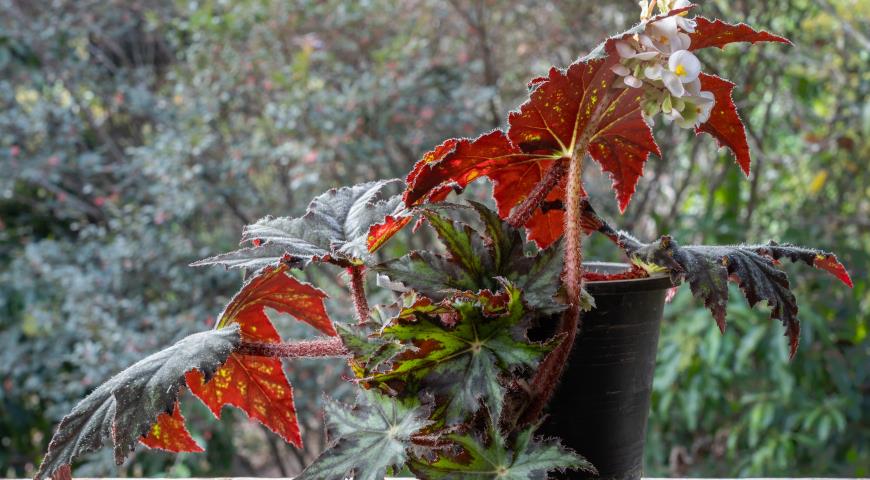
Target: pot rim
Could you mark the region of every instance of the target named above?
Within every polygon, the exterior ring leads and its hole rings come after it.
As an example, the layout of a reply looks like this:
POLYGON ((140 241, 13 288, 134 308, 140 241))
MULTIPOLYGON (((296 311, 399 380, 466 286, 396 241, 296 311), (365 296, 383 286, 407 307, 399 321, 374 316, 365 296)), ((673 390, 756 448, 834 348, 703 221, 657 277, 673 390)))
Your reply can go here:
MULTIPOLYGON (((600 294, 621 294, 633 292, 656 290, 665 290, 677 286, 672 282, 670 276, 666 273, 662 272, 652 274, 646 278, 598 281, 588 281, 584 282, 585 287, 588 292, 593 295, 600 294)), ((590 261, 591 262, 584 262, 583 266, 593 271, 601 273, 615 273, 629 269, 632 266, 626 263, 590 261)))

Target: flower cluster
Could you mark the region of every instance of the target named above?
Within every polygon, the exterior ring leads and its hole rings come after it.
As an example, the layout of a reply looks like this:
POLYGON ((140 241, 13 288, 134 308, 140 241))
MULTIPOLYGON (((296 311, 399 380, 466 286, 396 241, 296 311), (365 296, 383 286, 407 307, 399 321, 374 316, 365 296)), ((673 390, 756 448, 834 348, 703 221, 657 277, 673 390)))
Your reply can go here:
POLYGON ((618 41, 615 46, 621 61, 611 68, 620 78, 621 84, 629 88, 644 88, 643 112, 648 122, 653 123, 653 116, 660 112, 683 128, 695 127, 707 121, 715 104, 714 95, 710 92, 701 90, 700 74, 701 64, 697 57, 689 50, 690 38, 688 34, 694 32, 695 22, 680 14, 649 22, 653 7, 657 4, 662 12, 689 6, 688 0, 655 1, 641 2, 643 12, 640 18, 648 22, 643 33, 618 41))

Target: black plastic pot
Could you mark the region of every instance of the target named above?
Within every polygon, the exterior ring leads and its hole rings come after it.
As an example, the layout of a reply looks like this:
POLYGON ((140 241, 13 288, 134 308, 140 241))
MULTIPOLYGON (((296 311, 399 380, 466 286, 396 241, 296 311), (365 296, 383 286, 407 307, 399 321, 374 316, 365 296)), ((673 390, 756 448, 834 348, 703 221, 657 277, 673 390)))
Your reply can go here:
MULTIPOLYGON (((548 408, 548 417, 540 430, 542 434, 560 437, 565 444, 584 456, 597 468, 601 479, 639 479, 642 473, 644 444, 658 340, 666 292, 672 285, 668 276, 662 274, 651 278, 600 282, 586 282, 586 288, 595 298, 596 308, 584 314, 581 332, 560 385, 548 408)), ((608 273, 626 270, 629 265, 589 262, 583 266, 591 270, 608 273)), ((577 472, 572 472, 562 478, 585 478, 577 472)))

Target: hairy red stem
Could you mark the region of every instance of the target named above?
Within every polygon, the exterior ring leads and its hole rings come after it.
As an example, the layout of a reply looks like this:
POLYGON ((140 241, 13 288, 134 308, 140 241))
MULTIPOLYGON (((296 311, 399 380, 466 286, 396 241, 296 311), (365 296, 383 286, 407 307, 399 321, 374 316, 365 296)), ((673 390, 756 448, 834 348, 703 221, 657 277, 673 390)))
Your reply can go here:
POLYGON ((369 308, 365 293, 365 287, 364 266, 360 265, 355 265, 347 268, 350 278, 350 282, 353 304, 356 310, 359 325, 363 325, 367 322, 369 315, 369 308))
POLYGON ((292 358, 312 358, 345 357, 350 355, 339 337, 286 343, 277 343, 243 342, 233 351, 238 354, 267 357, 292 358))
POLYGON ((613 91, 609 90, 602 97, 575 143, 569 165, 566 189, 565 238, 566 236, 564 279, 568 302, 568 307, 561 320, 557 333, 564 335, 563 340, 541 363, 531 384, 531 402, 523 414, 520 423, 527 424, 535 422, 540 416, 552 396, 567 363, 581 325, 581 315, 583 280, 582 253, 583 228, 582 221, 584 210, 591 207, 584 200, 582 184, 583 161, 586 155, 589 144, 612 97, 613 91))
POLYGON ((537 209, 545 199, 549 193, 561 180, 568 171, 568 162, 564 159, 559 159, 554 162, 545 175, 533 188, 528 197, 517 207, 513 211, 506 221, 515 228, 519 228, 526 224, 537 209))

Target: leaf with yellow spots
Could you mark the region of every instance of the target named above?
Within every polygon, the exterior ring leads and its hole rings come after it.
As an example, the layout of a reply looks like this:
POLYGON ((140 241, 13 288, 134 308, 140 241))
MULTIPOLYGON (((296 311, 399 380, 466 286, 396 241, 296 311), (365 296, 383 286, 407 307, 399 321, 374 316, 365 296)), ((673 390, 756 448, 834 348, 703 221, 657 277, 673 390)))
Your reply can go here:
MULTIPOLYGON (((234 352, 209 382, 198 372, 188 372, 187 382, 190 389, 219 419, 224 405, 232 405, 244 410, 249 417, 258 421, 290 443, 300 447, 302 443, 295 411, 292 388, 284 372, 280 359, 242 355, 234 352)), ((336 332, 325 310, 323 302, 326 294, 310 285, 300 282, 287 274, 288 266, 282 264, 276 267, 266 267, 244 285, 224 310, 216 326, 218 330, 234 324, 240 325, 243 340, 268 343, 281 342, 281 338, 265 311, 266 306, 281 313, 286 313, 333 337, 336 332)))
POLYGON ((283 370, 280 359, 233 354, 210 381, 206 382, 202 375, 195 371, 188 373, 186 377, 189 388, 212 412, 219 419, 224 405, 232 405, 244 411, 250 418, 258 421, 289 443, 301 448, 302 444, 293 398, 292 389, 283 370))
MULTIPOLYGON (((641 113, 641 91, 636 89, 613 89, 612 85, 618 77, 610 69, 619 59, 615 51, 616 37, 603 44, 604 55, 579 60, 565 70, 553 68, 548 75, 532 81, 530 98, 509 116, 507 133, 497 130, 473 139, 450 139, 427 154, 416 165, 408 177, 404 200, 407 207, 443 200, 452 190, 461 189, 477 178, 487 175, 494 183, 493 193, 501 218, 507 218, 513 209, 528 198, 550 169, 574 155, 590 155, 612 178, 620 209, 624 210, 630 200, 649 154, 659 154, 659 150, 641 113)), ((545 200, 524 224, 531 238, 543 249, 559 239, 563 232, 563 203, 565 192, 558 180, 546 194, 545 200)))
POLYGON ((110 440, 114 445, 115 462, 120 464, 140 439, 147 445, 175 451, 193 451, 198 447, 188 435, 184 438, 176 435, 185 432, 183 420, 177 409, 177 397, 187 372, 192 372, 209 377, 215 373, 240 343, 239 328, 234 325, 227 328, 198 333, 186 337, 170 347, 149 356, 111 378, 78 403, 61 421, 49 445, 48 450, 34 478, 40 480, 62 474, 76 458, 99 449, 110 440), (163 434, 172 430, 171 438, 163 434), (160 430, 155 432, 155 422, 160 430))
POLYGON ((156 422, 151 428, 147 435, 140 439, 140 443, 154 449, 158 449, 173 452, 188 452, 195 453, 204 451, 200 445, 193 439, 186 427, 184 418, 180 410, 177 400, 171 413, 163 412, 159 415, 156 422))

